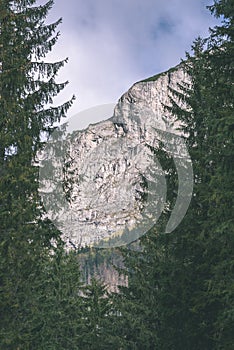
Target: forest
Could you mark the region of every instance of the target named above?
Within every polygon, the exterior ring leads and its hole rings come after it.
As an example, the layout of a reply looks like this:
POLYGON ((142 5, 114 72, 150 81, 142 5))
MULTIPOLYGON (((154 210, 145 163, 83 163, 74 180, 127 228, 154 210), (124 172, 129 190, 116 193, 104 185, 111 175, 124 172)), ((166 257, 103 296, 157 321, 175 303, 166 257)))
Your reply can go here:
MULTIPOLYGON (((165 233, 165 227, 173 207, 175 198, 168 196, 168 205, 155 226, 134 244, 118 248, 100 250, 95 258, 110 265, 112 253, 121 258, 122 264, 116 268, 127 282, 114 291, 110 291, 102 280, 91 273, 88 284, 80 267, 84 254, 89 254, 91 272, 94 258, 89 248, 66 251, 59 231, 45 215, 45 210, 39 194, 39 167, 37 163, 37 154, 45 145, 44 141, 52 132, 71 106, 75 97, 57 107, 52 106, 53 100, 68 83, 57 83, 58 72, 67 63, 67 59, 49 64, 45 59, 59 38, 58 28, 62 19, 48 25, 46 20, 54 1, 49 0, 43 5, 37 5, 37 0, 0 0, 0 316, 0 350, 7 350, 100 350, 108 349, 125 350, 232 350, 234 346, 234 219, 233 213, 234 177, 234 7, 234 0, 216 0, 208 7, 210 15, 220 19, 220 24, 210 29, 208 37, 194 39, 191 51, 183 62, 184 68, 191 79, 191 86, 185 83, 170 91, 171 102, 170 111, 182 124, 181 131, 187 135, 185 141, 193 162, 194 188, 192 200, 187 213, 180 225, 171 233, 165 233), (178 99, 184 102, 186 109, 177 105, 178 99)), ((160 149, 155 151, 167 174, 167 187, 172 189, 178 184, 172 160, 160 149)))

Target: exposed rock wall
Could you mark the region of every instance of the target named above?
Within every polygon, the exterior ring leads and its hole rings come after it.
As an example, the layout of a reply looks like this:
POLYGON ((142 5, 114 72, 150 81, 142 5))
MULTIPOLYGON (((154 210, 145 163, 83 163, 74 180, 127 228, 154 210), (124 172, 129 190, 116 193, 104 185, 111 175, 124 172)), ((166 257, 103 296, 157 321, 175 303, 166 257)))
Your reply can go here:
MULTIPOLYGON (((160 165, 152 161, 152 155, 147 145, 157 148, 162 135, 161 131, 178 134, 178 124, 175 119, 164 107, 170 105, 170 89, 178 89, 178 84, 189 81, 181 65, 147 80, 134 84, 119 100, 111 118, 102 122, 90 125, 87 129, 73 132, 69 137, 66 143, 65 172, 54 150, 49 158, 53 159, 52 166, 55 170, 53 178, 62 177, 66 184, 65 190, 69 198, 69 203, 65 200, 64 205, 58 200, 59 192, 64 190, 51 180, 50 173, 45 179, 45 201, 55 202, 55 222, 58 218, 58 226, 61 230, 68 248, 89 246, 112 237, 112 246, 129 243, 135 240, 150 228, 154 220, 160 215, 165 199, 165 184, 160 173, 160 165), (145 187, 144 178, 148 183, 153 183, 152 187, 148 186, 148 202, 144 200, 145 187), (48 196, 49 191, 52 195, 48 196)), ((81 265, 85 280, 88 284, 91 275, 97 275, 107 284, 109 290, 116 291, 118 284, 127 284, 125 277, 121 276, 105 260, 98 264, 90 262, 84 255, 81 265)), ((52 207, 50 215, 54 215, 52 207)))
POLYGON ((109 119, 96 124, 92 124, 85 130, 73 132, 67 141, 66 159, 65 163, 66 169, 64 177, 67 184, 66 190, 70 201, 61 211, 57 211, 58 225, 68 246, 79 246, 105 244, 111 237, 110 246, 125 244, 135 240, 148 230, 159 216, 165 202, 166 186, 160 165, 152 158, 152 154, 148 146, 157 147, 162 136, 161 132, 180 134, 177 130, 178 125, 173 117, 164 107, 170 104, 170 95, 169 88, 178 89, 178 83, 189 82, 181 64, 175 68, 148 80, 136 83, 121 97, 115 108, 113 116, 109 119), (148 192, 145 198, 146 186, 148 192))
MULTIPOLYGON (((89 244, 125 232, 127 227, 129 231, 142 220, 142 214, 144 206, 141 200, 143 191, 142 174, 147 177, 147 170, 153 164, 147 144, 157 147, 160 137, 156 130, 172 131, 178 133, 177 129, 178 125, 168 111, 165 111, 164 105, 170 105, 169 88, 178 89, 178 83, 189 80, 180 65, 175 69, 159 75, 156 80, 137 82, 120 99, 114 111, 113 117, 108 120, 89 126, 85 131, 78 131, 73 134, 70 150, 70 170, 73 174, 74 184, 71 199, 71 211, 72 219, 69 225, 69 232, 64 235, 65 239, 81 245, 89 244)), ((151 199, 158 202, 159 212, 164 198, 164 192, 157 197, 151 199)), ((147 221, 144 227, 140 226, 139 230, 149 229, 147 221)), ((140 233, 135 232, 136 239, 140 233)))

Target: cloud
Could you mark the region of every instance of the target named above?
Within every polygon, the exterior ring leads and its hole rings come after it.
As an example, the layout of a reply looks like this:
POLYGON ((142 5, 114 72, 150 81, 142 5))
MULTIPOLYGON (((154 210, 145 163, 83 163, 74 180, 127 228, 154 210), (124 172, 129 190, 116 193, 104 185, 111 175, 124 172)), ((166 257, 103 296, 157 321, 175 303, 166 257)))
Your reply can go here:
POLYGON ((69 56, 69 62, 59 76, 59 80, 69 80, 70 84, 55 102, 60 103, 75 93, 77 99, 69 114, 73 115, 79 111, 93 106, 117 101, 120 96, 135 82, 165 70, 179 63, 186 50, 189 50, 193 40, 199 35, 204 36, 208 35, 208 27, 214 25, 215 21, 205 7, 209 2, 202 0, 173 0, 165 2, 161 0, 85 0, 74 0, 60 1, 56 0, 48 20, 55 20, 59 17, 63 16, 63 23, 60 28, 61 38, 49 57, 50 60, 57 60, 69 56))

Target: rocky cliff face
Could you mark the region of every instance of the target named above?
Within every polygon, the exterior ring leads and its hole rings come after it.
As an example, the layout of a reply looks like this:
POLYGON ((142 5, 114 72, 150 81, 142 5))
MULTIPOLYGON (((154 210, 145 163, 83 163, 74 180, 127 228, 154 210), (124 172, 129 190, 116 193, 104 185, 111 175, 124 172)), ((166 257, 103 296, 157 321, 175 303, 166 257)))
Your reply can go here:
MULTIPOLYGON (((160 164, 153 157, 149 146, 158 148, 159 141, 166 141, 168 152, 174 140, 170 135, 179 135, 174 117, 163 106, 170 105, 169 88, 178 89, 177 84, 189 80, 180 65, 175 68, 148 80, 136 83, 119 100, 110 119, 90 126, 86 130, 72 132, 66 139, 66 152, 62 154, 64 163, 61 168, 61 160, 54 160, 54 151, 52 157, 47 155, 47 159, 53 159, 52 165, 56 169, 56 175, 59 179, 63 179, 63 185, 55 183, 55 174, 48 187, 48 176, 44 175, 47 191, 42 192, 42 196, 48 205, 50 214, 63 234, 64 239, 69 247, 76 246, 94 245, 104 247, 121 245, 134 241, 151 228, 163 209, 166 197, 166 184, 160 164), (64 190, 66 194, 66 200, 57 197, 64 190), (57 199, 58 204, 53 211, 49 202, 55 203, 57 199)), ((176 149, 177 153, 181 152, 181 147, 176 149)))

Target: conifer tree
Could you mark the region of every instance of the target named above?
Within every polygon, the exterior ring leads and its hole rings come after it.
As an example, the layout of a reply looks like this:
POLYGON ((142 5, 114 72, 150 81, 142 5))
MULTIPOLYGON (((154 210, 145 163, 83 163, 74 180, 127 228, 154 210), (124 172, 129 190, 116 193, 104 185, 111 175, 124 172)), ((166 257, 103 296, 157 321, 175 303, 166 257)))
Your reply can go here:
POLYGON ((183 131, 189 135, 186 141, 193 163, 194 173, 194 193, 188 213, 178 228, 170 234, 163 234, 163 221, 146 237, 141 239, 143 251, 134 258, 135 253, 127 252, 124 257, 129 279, 129 288, 125 289, 119 297, 120 301, 121 320, 120 333, 127 338, 132 349, 141 349, 145 341, 144 348, 175 349, 233 349, 233 279, 233 250, 234 246, 233 201, 233 133, 234 129, 233 92, 233 1, 225 1, 219 0, 210 7, 211 12, 218 17, 224 16, 222 24, 211 30, 210 37, 205 40, 199 39, 194 42, 192 55, 188 55, 184 66, 192 81, 192 87, 182 83, 176 91, 172 91, 172 113, 184 124, 183 131), (176 102, 178 98, 186 103, 187 109, 181 109, 176 102), (131 325, 128 331, 123 325, 131 325), (142 334, 138 328, 142 326, 142 334), (134 327, 138 331, 134 334, 134 327))
POLYGON ((82 349, 98 349, 102 350, 115 349, 120 349, 122 341, 121 340, 116 333, 115 324, 114 320, 117 318, 116 311, 113 305, 112 299, 109 292, 107 291, 107 287, 100 281, 93 277, 90 283, 84 289, 83 310, 84 318, 82 332, 83 336, 83 340, 80 344, 82 349))
MULTIPOLYGON (((0 5, 0 239, 0 278, 1 298, 0 302, 1 314, 0 348, 5 349, 36 349, 30 341, 33 337, 31 332, 40 332, 33 322, 32 314, 35 313, 35 319, 42 316, 39 303, 33 303, 33 296, 33 292, 41 293, 41 305, 46 301, 47 293, 38 287, 46 275, 45 266, 51 262, 52 242, 60 242, 59 233, 48 220, 43 219, 44 214, 38 191, 38 168, 35 164, 37 151, 42 148, 41 136, 46 137, 53 129, 53 124, 65 116, 67 110, 71 105, 71 100, 58 107, 46 107, 52 104, 54 98, 68 83, 56 83, 56 76, 59 70, 67 60, 51 63, 44 62, 46 56, 58 39, 57 27, 61 20, 49 25, 45 24, 46 17, 53 4, 52 0, 48 1, 45 5, 36 6, 36 0, 19 0, 15 1, 1 0, 0 5)), ((39 294, 34 295, 39 301, 39 294)))

